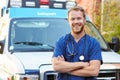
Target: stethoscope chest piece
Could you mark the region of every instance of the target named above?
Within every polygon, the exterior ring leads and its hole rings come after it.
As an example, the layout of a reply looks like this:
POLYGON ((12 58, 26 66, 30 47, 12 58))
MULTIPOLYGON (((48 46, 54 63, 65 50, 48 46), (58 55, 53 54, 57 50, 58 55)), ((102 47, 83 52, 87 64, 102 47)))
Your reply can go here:
POLYGON ((79 60, 84 60, 84 56, 82 54, 79 58, 79 60))

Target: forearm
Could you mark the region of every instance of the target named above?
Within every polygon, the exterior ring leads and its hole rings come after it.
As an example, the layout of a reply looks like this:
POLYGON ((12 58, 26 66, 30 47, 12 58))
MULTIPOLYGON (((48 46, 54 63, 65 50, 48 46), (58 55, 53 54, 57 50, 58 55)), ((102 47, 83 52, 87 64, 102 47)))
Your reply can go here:
POLYGON ((79 69, 84 67, 84 63, 83 62, 79 63, 81 62, 78 63, 78 62, 71 63, 73 62, 61 62, 63 63, 55 66, 57 66, 56 70, 60 72, 64 72, 62 73, 67 72, 69 72, 74 70, 79 69))
POLYGON ((53 64, 53 66, 54 70, 62 73, 66 73, 74 70, 82 68, 89 65, 88 64, 87 62, 69 62, 63 61, 59 61, 56 59, 55 59, 52 64, 53 64))
POLYGON ((74 70, 70 72, 69 73, 69 74, 79 76, 89 77, 90 76, 97 76, 98 75, 98 71, 94 70, 96 69, 92 69, 89 67, 85 68, 79 69, 78 70, 74 70))
POLYGON ((100 67, 100 63, 98 62, 94 63, 96 64, 90 64, 90 66, 83 68, 71 71, 70 73, 69 71, 69 74, 79 76, 87 77, 94 76, 98 76, 100 67))

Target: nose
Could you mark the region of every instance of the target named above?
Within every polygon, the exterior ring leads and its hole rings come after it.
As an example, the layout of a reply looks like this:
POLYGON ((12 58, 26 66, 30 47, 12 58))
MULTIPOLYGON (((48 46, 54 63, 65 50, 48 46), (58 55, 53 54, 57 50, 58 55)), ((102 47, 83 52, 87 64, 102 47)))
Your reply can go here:
POLYGON ((74 22, 75 23, 79 23, 79 20, 75 19, 74 22))

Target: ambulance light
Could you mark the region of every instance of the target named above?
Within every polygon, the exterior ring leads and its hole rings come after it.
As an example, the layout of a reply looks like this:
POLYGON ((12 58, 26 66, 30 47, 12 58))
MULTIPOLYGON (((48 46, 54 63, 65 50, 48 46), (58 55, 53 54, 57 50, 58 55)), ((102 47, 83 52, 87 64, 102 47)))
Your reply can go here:
POLYGON ((22 7, 22 0, 10 0, 10 6, 13 7, 22 7))

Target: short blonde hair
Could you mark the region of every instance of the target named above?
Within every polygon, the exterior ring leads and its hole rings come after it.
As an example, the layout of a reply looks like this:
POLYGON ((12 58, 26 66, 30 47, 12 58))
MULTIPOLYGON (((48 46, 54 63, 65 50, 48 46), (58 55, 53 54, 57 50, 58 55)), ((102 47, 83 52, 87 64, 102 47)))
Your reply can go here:
POLYGON ((79 6, 75 6, 71 8, 68 10, 68 16, 69 18, 69 13, 74 10, 77 11, 81 11, 83 13, 83 17, 86 18, 85 12, 83 8, 79 6))

